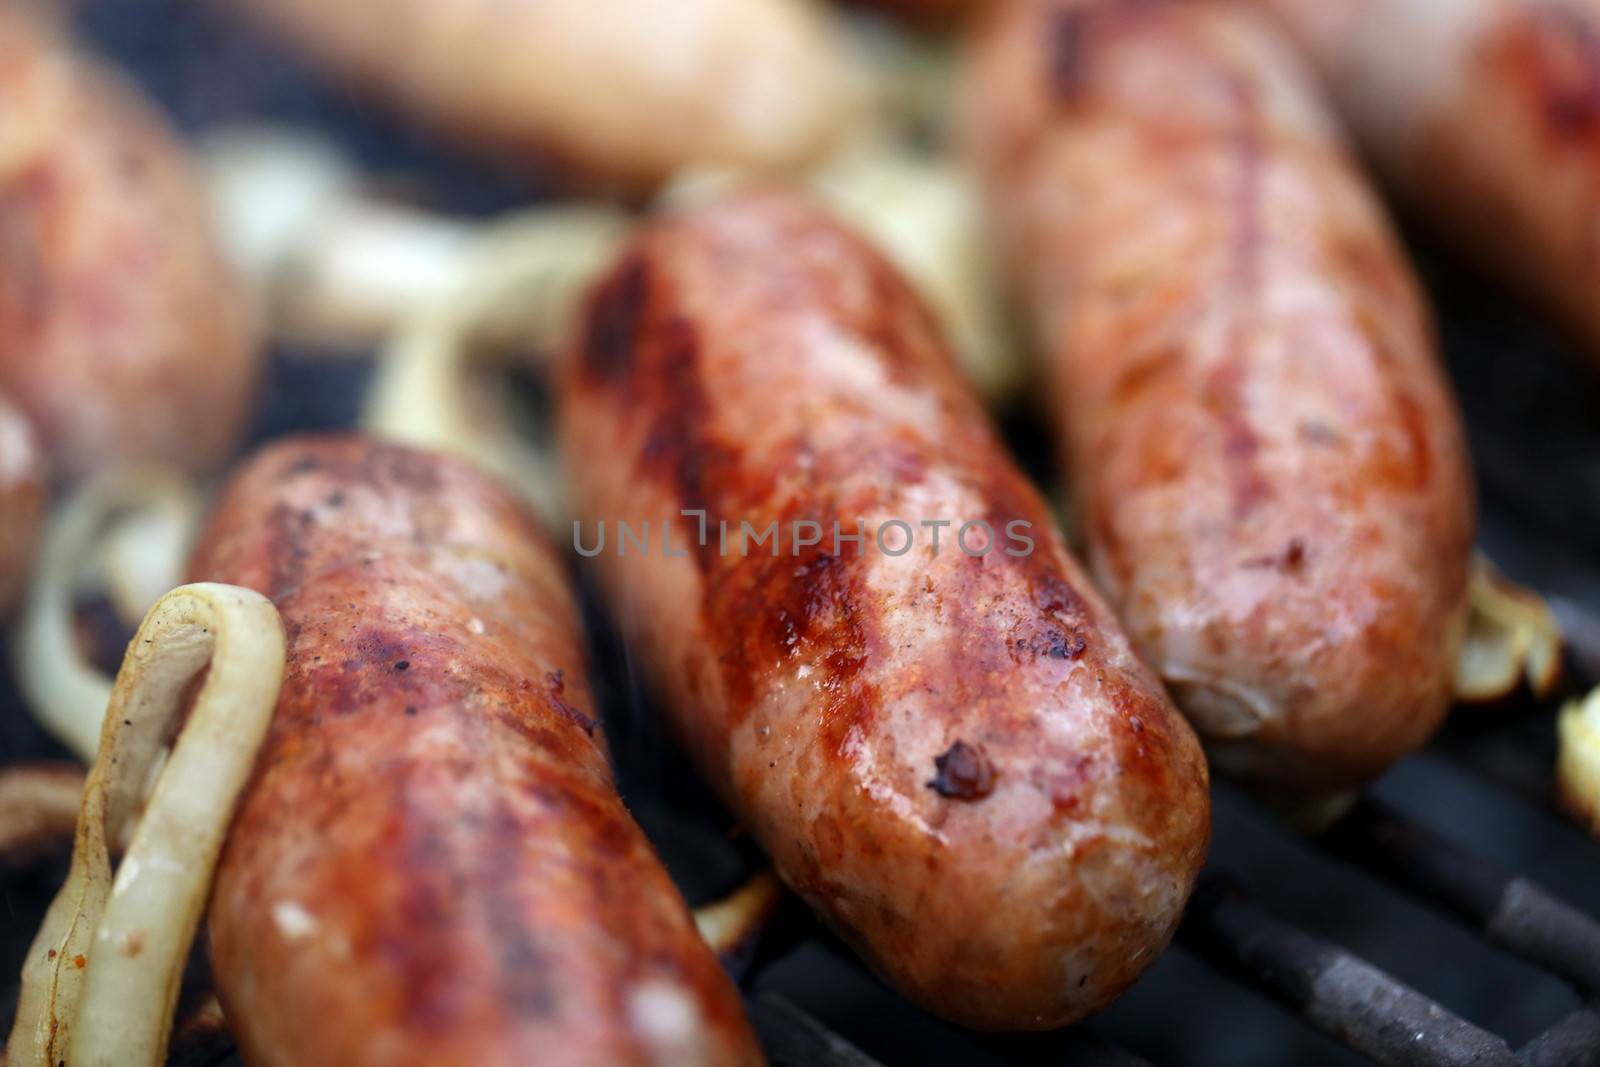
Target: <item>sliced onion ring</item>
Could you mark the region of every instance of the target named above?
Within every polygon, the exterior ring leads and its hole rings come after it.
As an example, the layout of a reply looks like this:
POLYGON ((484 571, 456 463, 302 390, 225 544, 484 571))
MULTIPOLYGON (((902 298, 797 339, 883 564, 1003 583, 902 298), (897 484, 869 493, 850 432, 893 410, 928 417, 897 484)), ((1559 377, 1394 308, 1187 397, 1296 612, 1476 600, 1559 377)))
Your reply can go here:
POLYGON ((480 382, 476 392, 470 371, 485 352, 551 353, 564 339, 580 293, 600 271, 627 229, 627 216, 611 208, 577 205, 529 212, 490 226, 476 238, 469 265, 451 287, 417 309, 386 348, 363 418, 363 427, 376 434, 460 456, 501 477, 531 500, 547 517, 560 522, 563 510, 552 450, 527 439, 512 424, 501 390, 480 382))
POLYGON ((180 980, 235 802, 254 764, 278 697, 286 661, 281 621, 271 602, 251 590, 216 584, 195 584, 172 590, 151 609, 128 650, 107 707, 98 755, 85 784, 69 876, 49 909, 23 966, 20 1004, 7 1050, 9 1067, 153 1067, 163 1063, 180 980), (210 667, 139 816, 144 786, 165 751, 165 740, 184 712, 188 683, 210 667), (110 846, 136 817, 130 843, 113 882, 110 846))
MULTIPOLYGON (((86 762, 93 759, 100 736, 101 719, 111 692, 111 679, 85 661, 78 648, 73 625, 74 600, 98 555, 97 548, 119 516, 131 516, 139 531, 128 537, 111 536, 111 552, 93 576, 109 587, 120 611, 132 611, 139 598, 150 598, 176 584, 188 535, 200 510, 199 494, 183 476, 158 467, 103 472, 70 497, 52 517, 16 631, 13 647, 15 673, 25 703, 44 728, 86 762)), ((139 614, 149 605, 137 605, 139 614)))

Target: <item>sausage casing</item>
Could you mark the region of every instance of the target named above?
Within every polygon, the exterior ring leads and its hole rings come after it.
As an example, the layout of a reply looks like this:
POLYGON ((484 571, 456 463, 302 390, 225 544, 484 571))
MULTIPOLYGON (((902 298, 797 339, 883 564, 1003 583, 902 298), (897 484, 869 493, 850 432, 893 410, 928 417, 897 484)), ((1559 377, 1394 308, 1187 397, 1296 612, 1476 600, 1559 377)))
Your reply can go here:
POLYGON ((832 145, 853 109, 849 60, 835 32, 809 0, 401 0, 237 0, 335 72, 368 86, 455 137, 517 157, 532 153, 582 177, 647 188, 686 166, 702 164, 781 169, 807 164, 832 145))
POLYGON ((46 497, 46 479, 43 461, 30 424, 20 411, 0 395, 0 620, 11 609, 24 585, 43 522, 46 497))
POLYGON ((5 120, 0 123, 0 387, 30 416, 56 476, 72 476, 116 462, 148 460, 201 470, 223 460, 245 430, 259 365, 244 294, 221 260, 210 226, 205 195, 177 140, 135 90, 98 62, 77 52, 27 3, 0 3, 0 99, 5 101, 5 120))
POLYGON ((1196 741, 1065 548, 1040 498, 1007 457, 984 413, 961 381, 925 309, 898 274, 855 236, 791 193, 750 193, 648 226, 596 290, 561 382, 562 441, 581 515, 579 548, 590 554, 602 520, 614 539, 595 561, 625 635, 667 698, 675 727, 708 777, 771 855, 781 876, 902 992, 929 1009, 973 1027, 1017 1029, 1058 1027, 1110 1001, 1159 953, 1174 929, 1201 862, 1209 830, 1207 772, 1196 741), (720 522, 761 535, 776 521, 775 542, 721 549, 720 522), (615 540, 647 519, 658 529, 648 553, 615 540), (999 544, 1011 521, 1029 522, 1033 552, 1008 539, 999 544), (956 545, 959 526, 985 519, 995 537, 969 530, 972 556, 956 545), (833 522, 865 538, 859 549, 831 540, 833 522), (828 531, 821 545, 802 546, 806 520, 828 531), (699 545, 698 518, 678 519, 682 510, 706 512, 707 544, 699 545), (680 524, 664 551, 657 524, 666 517, 680 524), (924 522, 950 522, 937 552, 924 522))
POLYGON ((249 586, 274 597, 285 624, 289 665, 275 719, 233 823, 218 869, 209 917, 214 972, 232 1027, 251 1064, 752 1064, 761 1062, 733 991, 649 845, 616 794, 585 679, 575 611, 562 566, 533 519, 505 490, 454 460, 356 438, 296 439, 267 449, 233 479, 216 506, 191 563, 193 577, 249 586))
POLYGON ((1443 236, 1474 255, 1480 264, 1555 315, 1600 361, 1600 255, 1595 248, 1600 206, 1600 2, 1582 0, 1256 0, 1278 16, 1316 63, 1349 124, 1396 191, 1443 236))
POLYGON ((967 72, 966 136, 1054 377, 1053 398, 1097 576, 1146 658, 1160 671, 1224 770, 1310 790, 1362 781, 1424 742, 1444 715, 1463 617, 1473 517, 1463 435, 1439 365, 1420 291, 1374 198, 1358 177, 1293 51, 1249 12, 1212 4, 1127 0, 1003 4, 974 43, 967 72))

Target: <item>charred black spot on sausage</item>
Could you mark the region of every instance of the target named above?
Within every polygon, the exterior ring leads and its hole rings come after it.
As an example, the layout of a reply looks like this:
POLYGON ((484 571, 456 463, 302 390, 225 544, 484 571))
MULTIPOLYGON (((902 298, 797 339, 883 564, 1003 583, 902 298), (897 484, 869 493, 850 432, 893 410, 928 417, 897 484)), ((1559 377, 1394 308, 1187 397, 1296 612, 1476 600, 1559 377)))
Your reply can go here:
POLYGON ((561 715, 580 727, 587 735, 592 736, 599 725, 599 720, 586 715, 576 707, 564 699, 565 684, 564 677, 564 670, 559 669, 546 674, 545 679, 548 698, 552 707, 561 715))
POLYGON ((1265 556, 1254 557, 1245 561, 1244 566, 1249 569, 1273 568, 1290 573, 1298 571, 1303 567, 1306 559, 1307 549, 1305 541, 1299 537, 1293 537, 1281 552, 1265 556))
MULTIPOLYGON (((748 712, 756 681, 782 661, 801 662, 817 670, 809 678, 824 701, 821 735, 825 750, 843 757, 856 735, 874 713, 869 684, 861 676, 869 658, 873 636, 862 614, 861 572, 857 557, 837 555, 819 544, 805 546, 794 556, 795 546, 786 541, 780 556, 757 552, 745 557, 722 559, 713 548, 707 564, 722 568, 707 588, 705 607, 708 616, 723 619, 736 632, 723 665, 723 676, 739 716, 748 712)), ((799 521, 814 522, 826 530, 834 510, 826 500, 816 507, 795 501, 764 514, 784 530, 793 531, 799 521)))
POLYGON ((1314 420, 1308 420, 1299 425, 1298 432, 1300 439, 1309 444, 1326 447, 1333 447, 1343 443, 1343 437, 1338 430, 1326 423, 1314 420))
POLYGON ((1512 68, 1533 84, 1549 130, 1557 139, 1584 141, 1600 133, 1600 39, 1587 16, 1558 4, 1534 5, 1513 24, 1506 37, 1512 68))
POLYGON ((673 480, 684 508, 705 510, 708 514, 705 544, 693 536, 688 541, 702 570, 709 568, 719 551, 718 537, 711 533, 739 468, 735 452, 709 433, 710 406, 700 379, 699 342, 692 322, 679 316, 670 316, 653 328, 649 341, 652 376, 663 396, 653 402, 658 410, 638 459, 640 471, 673 480))
POLYGON ((1303 540, 1297 537, 1291 540, 1284 554, 1284 565, 1286 569, 1298 569, 1303 563, 1305 559, 1306 546, 1303 540))
POLYGON ((1100 27, 1117 23, 1157 5, 1164 0, 1115 0, 1107 3, 1091 4, 1077 4, 1052 10, 1045 38, 1048 81, 1056 102, 1070 105, 1078 101, 1088 81, 1091 51, 1089 37, 1100 27))
POLYGON ((1051 20, 1047 40, 1049 81, 1058 102, 1070 103, 1078 97, 1084 87, 1086 58, 1084 41, 1087 19, 1086 9, 1080 7, 1056 12, 1051 20))
POLYGON ((650 267, 645 257, 636 254, 630 257, 613 272, 592 297, 584 326, 581 355, 583 365, 591 374, 603 380, 614 380, 626 374, 632 366, 635 350, 641 339, 641 329, 650 292, 650 267))
POLYGON ((520 841, 527 831, 502 796, 483 828, 482 847, 475 853, 482 857, 481 884, 488 899, 484 911, 491 930, 496 969, 509 1009, 517 1016, 536 1019, 554 1016, 560 1001, 551 960, 528 923, 522 920, 523 907, 516 890, 528 873, 518 860, 523 853, 520 841))
POLYGON ((1049 624, 1033 636, 1017 638, 1012 645, 1018 653, 1064 660, 1078 660, 1087 649, 1087 640, 1082 634, 1069 631, 1057 625, 1049 624))
POLYGON ((1069 634, 1064 631, 1057 630, 1048 645, 1047 653, 1051 658, 1062 659, 1079 659, 1087 648, 1087 640, 1082 634, 1069 634))
POLYGON ((992 763, 981 747, 972 746, 958 740, 942 755, 935 757, 935 776, 926 785, 945 798, 966 801, 981 800, 992 793, 997 775, 992 763))
POLYGON ((1054 574, 1044 573, 1039 576, 1036 583, 1034 593, 1036 605, 1043 612, 1053 614, 1057 613, 1078 616, 1086 614, 1086 604, 1066 580, 1054 574))

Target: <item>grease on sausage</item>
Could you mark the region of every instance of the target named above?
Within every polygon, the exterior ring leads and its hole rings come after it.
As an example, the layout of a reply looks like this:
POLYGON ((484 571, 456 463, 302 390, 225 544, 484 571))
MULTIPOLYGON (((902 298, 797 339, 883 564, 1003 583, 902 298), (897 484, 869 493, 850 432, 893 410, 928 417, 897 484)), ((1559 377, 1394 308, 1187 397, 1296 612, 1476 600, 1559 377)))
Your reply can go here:
POLYGON ((1304 790, 1358 783, 1424 743, 1445 714, 1462 624, 1473 517, 1463 435, 1416 283, 1374 197, 1360 179, 1293 51, 1248 12, 1215 4, 1132 0, 1050 0, 1002 4, 974 43, 967 72, 966 137, 1054 378, 1052 397, 1097 576, 1147 659, 1159 669, 1224 770, 1304 790))
POLYGON ((267 449, 232 479, 191 562, 194 577, 247 585, 275 599, 287 630, 288 670, 276 716, 224 847, 210 910, 211 949, 219 992, 248 1061, 265 1065, 441 1063, 757 1064, 761 1060, 735 994, 649 845, 616 794, 585 676, 575 609, 562 566, 533 517, 504 489, 454 460, 356 438, 296 439, 267 449))
POLYGON ((597 289, 562 376, 562 442, 586 521, 656 523, 652 551, 606 549, 595 561, 627 638, 667 697, 674 725, 711 781, 771 855, 781 876, 903 993, 925 1007, 964 1024, 1001 1030, 1059 1027, 1110 1002, 1157 956, 1173 932, 1203 857, 1208 830, 1207 772, 1196 741, 1065 548, 1040 497, 1012 464, 908 283, 858 238, 792 193, 750 193, 648 226, 597 289), (912 550, 898 555, 895 521, 951 523, 936 554, 925 527, 912 550), (706 512, 707 542, 699 545, 695 519, 680 519, 670 556, 659 547, 659 521, 686 509, 706 512), (1004 552, 999 534, 1013 521, 1030 522, 1035 551, 1004 552), (812 546, 788 532, 794 522, 815 522, 829 534, 812 546), (830 539, 832 522, 866 536, 861 552, 830 539), (745 524, 759 537, 778 522, 777 541, 737 549, 745 524), (955 543, 967 520, 987 520, 994 534, 968 531, 970 555, 955 543))
POLYGON ((1600 246, 1600 5, 1582 0, 1255 0, 1280 19, 1319 67, 1346 120, 1394 188, 1437 232, 1554 316, 1600 361, 1600 246))

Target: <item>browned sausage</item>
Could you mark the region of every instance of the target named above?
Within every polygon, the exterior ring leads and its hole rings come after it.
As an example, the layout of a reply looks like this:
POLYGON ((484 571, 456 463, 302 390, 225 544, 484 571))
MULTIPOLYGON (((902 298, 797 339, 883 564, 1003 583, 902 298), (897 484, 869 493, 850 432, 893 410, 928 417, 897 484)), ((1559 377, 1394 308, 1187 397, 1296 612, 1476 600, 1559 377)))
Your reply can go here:
POLYGON ((1208 842, 1207 772, 1196 741, 1065 548, 1040 497, 1010 462, 920 303, 899 275, 860 240, 794 194, 747 194, 646 228, 596 292, 562 382, 562 440, 587 530, 579 529, 582 551, 594 551, 598 520, 613 524, 599 571, 627 636, 667 697, 675 726, 712 782, 772 856, 782 877, 902 992, 929 1009, 970 1026, 1011 1029, 1059 1027, 1111 1001, 1161 952, 1178 920, 1208 842), (698 518, 680 519, 667 557, 658 524, 686 509, 707 512, 706 546, 699 546, 698 518), (656 528, 648 554, 616 539, 648 518, 656 528), (832 523, 865 542, 833 541, 832 523), (742 541, 743 523, 769 543, 742 541), (719 522, 732 526, 724 555, 719 522))
POLYGON ((1306 789, 1347 784, 1373 775, 1429 737, 1447 708, 1474 524, 1462 431, 1434 352, 1431 328, 1415 281, 1379 207, 1359 176, 1291 50, 1247 12, 1214 5, 1137 0, 1051 0, 1004 4, 977 39, 968 72, 967 137, 1054 376, 1053 397, 1097 575, 1148 661, 1158 668, 1226 771, 1306 789))
POLYGON ((1314 59, 1351 127, 1397 191, 1443 236, 1474 254, 1480 263, 1554 313, 1600 361, 1600 197, 1600 2, 1586 0, 1253 0, 1280 17, 1314 59))
POLYGON ((211 947, 219 992, 246 1058, 253 1065, 759 1064, 737 997, 645 838, 616 795, 587 685, 573 603, 562 566, 532 517, 500 486, 453 460, 355 438, 295 439, 267 449, 234 478, 217 505, 190 566, 193 577, 254 587, 274 598, 285 622, 289 665, 276 715, 221 857, 210 912, 211 947))
POLYGON ((117 461, 153 460, 199 470, 222 460, 244 431, 258 364, 242 293, 219 258, 210 229, 205 195, 170 131, 135 91, 94 60, 77 53, 23 2, 0 3, 0 97, 6 114, 0 124, 0 385, 33 420, 55 476, 71 476, 117 461))
POLYGON ((44 465, 30 425, 23 415, 0 395, 0 620, 8 613, 25 583, 43 520, 46 494, 44 465))

